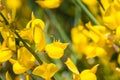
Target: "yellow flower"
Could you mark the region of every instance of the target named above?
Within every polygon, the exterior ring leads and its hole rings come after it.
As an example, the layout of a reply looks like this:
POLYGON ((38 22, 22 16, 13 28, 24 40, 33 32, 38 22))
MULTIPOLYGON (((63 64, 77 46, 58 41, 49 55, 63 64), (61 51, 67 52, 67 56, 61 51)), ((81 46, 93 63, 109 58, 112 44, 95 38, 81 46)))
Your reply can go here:
POLYGON ((36 0, 36 4, 37 2, 41 7, 46 8, 55 8, 59 7, 62 1, 63 0, 36 0))
POLYGON ((2 46, 9 48, 11 50, 15 51, 16 50, 15 37, 13 33, 7 28, 2 28, 0 31, 2 36, 4 40, 2 44, 2 46))
POLYGON ((16 8, 16 9, 20 7, 21 5, 21 0, 6 0, 6 5, 11 9, 16 8))
POLYGON ((80 74, 77 68, 74 64, 70 59, 69 57, 65 63, 69 69, 73 72, 73 80, 97 80, 97 78, 95 74, 97 70, 98 64, 93 67, 94 68, 83 70, 80 74))
POLYGON ((43 62, 43 64, 37 67, 33 70, 32 74, 39 76, 40 76, 46 80, 51 80, 51 78, 58 70, 58 68, 55 64, 51 63, 47 64, 46 62, 43 62))
POLYGON ((69 57, 65 63, 67 66, 73 73, 78 74, 79 74, 79 72, 77 68, 71 60, 69 57))
POLYGON ((108 53, 101 47, 89 46, 87 46, 84 52, 87 57, 88 58, 92 58, 98 56, 99 57, 103 57, 108 53))
POLYGON ((12 80, 12 79, 9 73, 8 72, 7 70, 6 75, 6 80, 12 80))
POLYGON ((28 68, 30 68, 34 66, 35 59, 33 55, 24 47, 22 47, 18 49, 18 62, 22 65, 28 68))
POLYGON ((36 47, 38 51, 43 51, 45 47, 46 43, 46 41, 45 36, 43 30, 44 32, 44 26, 45 28, 44 22, 40 19, 36 19, 32 20, 32 25, 31 26, 33 33, 33 39, 35 43, 36 47))
POLYGON ((33 38, 32 29, 30 28, 24 28, 26 29, 19 30, 18 34, 19 32, 19 34, 22 38, 23 39, 30 40, 28 41, 33 42, 33 38), (29 35, 28 36, 28 34, 29 34, 29 35))
POLYGON ((19 33, 23 39, 29 40, 30 42, 34 42, 35 43, 36 51, 44 51, 46 43, 46 41, 44 33, 44 29, 45 25, 43 21, 40 19, 32 19, 32 20, 27 23, 29 24, 27 24, 25 29, 21 30, 19 33))
POLYGON ((35 62, 35 58, 33 56, 25 47, 22 47, 18 49, 18 55, 17 53, 18 59, 18 60, 11 59, 9 60, 13 65, 13 70, 15 74, 21 74, 25 72, 33 67, 35 62))
POLYGON ((21 0, 6 0, 6 4, 9 9, 11 9, 12 13, 12 16, 9 21, 10 21, 10 23, 15 20, 16 12, 16 11, 21 5, 21 0))
POLYGON ((6 61, 10 59, 12 57, 13 53, 10 49, 6 47, 2 47, 1 49, 0 47, 0 61, 1 63, 6 61))
POLYGON ((15 74, 21 74, 27 71, 28 70, 30 69, 26 67, 25 67, 22 65, 17 61, 15 61, 17 62, 13 64, 13 70, 15 74))
POLYGON ((68 45, 68 43, 61 43, 60 41, 56 41, 50 44, 47 44, 45 48, 46 53, 47 51, 48 56, 54 59, 58 59, 62 57, 64 53, 64 51, 68 45))
POLYGON ((120 24, 120 10, 117 10, 112 4, 107 10, 105 13, 104 17, 103 15, 103 20, 105 24, 106 25, 108 25, 106 26, 113 30, 117 28, 120 24))
POLYGON ((94 66, 90 69, 83 70, 80 75, 81 76, 81 80, 97 80, 97 78, 95 74, 99 65, 100 64, 98 64, 94 66))

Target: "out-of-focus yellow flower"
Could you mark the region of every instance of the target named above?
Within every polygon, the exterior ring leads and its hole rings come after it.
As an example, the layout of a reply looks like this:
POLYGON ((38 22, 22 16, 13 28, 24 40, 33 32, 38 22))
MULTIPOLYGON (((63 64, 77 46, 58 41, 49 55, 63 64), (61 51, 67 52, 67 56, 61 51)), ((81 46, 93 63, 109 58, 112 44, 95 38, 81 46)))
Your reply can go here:
POLYGON ((68 43, 62 43, 59 41, 54 41, 53 43, 49 44, 46 45, 45 50, 48 54, 48 56, 54 59, 58 59, 62 57, 64 53, 64 51, 68 45, 68 43))
POLYGON ((25 80, 33 80, 29 74, 25 73, 24 76, 25 76, 25 80))
POLYGON ((55 64, 51 63, 47 64, 46 62, 43 62, 43 64, 37 67, 33 70, 32 74, 39 76, 40 76, 46 80, 51 80, 52 76, 58 71, 58 68, 55 64))
POLYGON ((12 79, 9 73, 8 72, 7 70, 6 75, 6 80, 12 80, 12 79))
POLYGON ((106 11, 104 17, 103 15, 103 20, 105 24, 106 25, 108 25, 106 26, 113 30, 115 30, 120 24, 120 10, 117 10, 112 4, 106 11))
MULTIPOLYGON (((88 40, 86 36, 86 34, 85 36, 82 32, 84 29, 82 25, 80 25, 77 27, 72 28, 71 32, 71 36, 73 44, 73 47, 77 53, 83 53, 84 50, 88 44, 88 40)), ((87 34, 88 30, 87 32, 84 33, 87 34)))
POLYGON ((62 1, 63 0, 36 0, 36 4, 37 2, 41 7, 46 8, 55 8, 59 7, 62 1))
POLYGON ((117 60, 117 61, 120 65, 120 55, 119 53, 117 60))
POLYGON ((6 61, 10 59, 12 57, 13 53, 9 48, 5 47, 0 47, 0 61, 1 63, 6 61))
POLYGON ((103 48, 99 47, 91 46, 87 46, 84 52, 87 57, 88 58, 92 58, 97 56, 100 57, 104 57, 107 53, 103 48))
POLYGON ((94 67, 90 69, 87 69, 83 70, 80 74, 79 72, 74 64, 70 59, 69 57, 65 63, 69 69, 73 72, 73 80, 97 80, 97 78, 95 74, 97 70, 98 64, 94 66, 94 67))
POLYGON ((9 9, 11 9, 12 13, 12 16, 10 20, 10 23, 15 20, 16 12, 16 11, 21 5, 21 0, 6 0, 6 4, 9 9))
POLYGON ((16 9, 20 7, 21 5, 21 0, 6 0, 6 6, 7 4, 8 8, 12 9, 15 8, 16 9))
POLYGON ((116 35, 120 35, 120 27, 119 25, 116 29, 116 35))

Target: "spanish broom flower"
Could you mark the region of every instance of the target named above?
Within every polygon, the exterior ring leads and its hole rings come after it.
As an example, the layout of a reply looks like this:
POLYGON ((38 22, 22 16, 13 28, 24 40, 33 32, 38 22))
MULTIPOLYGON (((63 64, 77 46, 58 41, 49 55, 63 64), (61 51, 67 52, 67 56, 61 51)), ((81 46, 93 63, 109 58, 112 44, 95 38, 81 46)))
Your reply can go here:
POLYGON ((6 80, 12 80, 12 79, 8 71, 6 73, 6 80))
POLYGON ((46 8, 55 8, 59 7, 62 1, 63 0, 36 0, 35 2, 39 4, 41 7, 46 8))
POLYGON ((56 72, 58 71, 58 67, 54 64, 53 63, 49 63, 43 62, 43 64, 39 66, 38 66, 33 70, 32 74, 39 76, 45 79, 46 80, 51 80, 51 79, 56 72))
POLYGON ((64 50, 67 48, 68 44, 69 43, 62 43, 59 41, 54 41, 53 43, 49 44, 46 45, 45 50, 50 58, 56 59, 60 59, 64 54, 64 50))
POLYGON ((65 63, 68 68, 73 72, 73 80, 97 80, 97 78, 95 74, 97 70, 98 64, 94 66, 94 67, 90 69, 87 69, 83 70, 80 74, 77 68, 71 60, 69 57, 65 63))
POLYGON ((18 56, 17 54, 18 60, 11 59, 9 60, 13 65, 13 70, 15 74, 21 74, 25 72, 33 67, 35 63, 35 59, 33 55, 24 47, 22 47, 18 49, 18 56))

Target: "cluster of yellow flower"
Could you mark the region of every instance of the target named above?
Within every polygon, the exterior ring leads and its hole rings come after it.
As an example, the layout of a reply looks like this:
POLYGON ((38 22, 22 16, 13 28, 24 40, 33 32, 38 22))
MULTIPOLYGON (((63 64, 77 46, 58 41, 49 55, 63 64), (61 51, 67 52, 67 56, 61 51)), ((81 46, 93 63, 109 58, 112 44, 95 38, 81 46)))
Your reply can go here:
MULTIPOLYGON (((119 48, 120 44, 119 39, 120 41, 120 0, 90 0, 92 1, 86 0, 82 0, 82 2, 79 0, 74 0, 76 1, 71 0, 78 8, 78 4, 86 11, 84 12, 88 12, 88 16, 94 18, 89 12, 85 10, 85 7, 83 6, 83 2, 84 3, 99 22, 101 24, 95 24, 97 25, 92 24, 92 21, 84 24, 84 20, 83 22, 79 19, 80 24, 76 26, 78 27, 73 27, 71 30, 72 47, 76 52, 79 57, 78 59, 83 60, 81 59, 85 57, 84 61, 85 60, 93 59, 95 58, 99 58, 102 62, 102 64, 99 63, 101 62, 95 62, 91 63, 93 64, 91 69, 85 69, 80 72, 78 66, 72 61, 71 56, 73 56, 72 53, 63 60, 61 60, 64 56, 65 49, 69 46, 70 42, 63 43, 59 41, 61 40, 55 40, 51 43, 47 43, 47 39, 45 33, 45 29, 47 26, 45 22, 42 19, 36 18, 34 12, 31 12, 31 19, 28 23, 27 21, 26 27, 19 29, 15 26, 20 25, 16 23, 17 19, 16 18, 17 10, 23 5, 22 0, 0 0, 0 54, 0 80, 2 75, 5 75, 3 79, 8 80, 13 80, 13 78, 16 80, 34 80, 32 76, 36 76, 34 75, 41 77, 38 79, 42 80, 41 78, 45 79, 46 80, 51 80, 53 79, 58 80, 54 76, 57 71, 64 67, 61 67, 55 63, 56 60, 60 60, 63 64, 63 66, 66 66, 65 70, 68 69, 72 72, 72 80, 97 80, 97 76, 95 74, 97 71, 99 65, 102 65, 105 67, 110 66, 112 69, 111 64, 114 68, 111 70, 118 70, 120 73, 120 70, 116 64, 114 62, 114 67, 111 63, 110 65, 109 62, 111 58, 114 54, 117 54, 117 59, 116 63, 120 64, 120 56, 119 52, 120 52, 119 48), (9 63, 12 67, 12 71, 11 68, 10 68, 2 72, 2 67, 4 67, 6 63, 9 63), (41 54, 45 55, 45 58, 49 60, 49 62, 42 60, 39 54, 41 54), (21 75, 23 76, 25 77, 21 77, 21 75)), ((38 5, 43 9, 53 9, 58 8, 62 4, 63 0, 33 0, 34 4, 38 5)), ((61 30, 61 27, 57 29, 61 30)), ((62 34, 65 36, 63 32, 62 34)), ((93 21, 94 22, 95 18, 93 21)))

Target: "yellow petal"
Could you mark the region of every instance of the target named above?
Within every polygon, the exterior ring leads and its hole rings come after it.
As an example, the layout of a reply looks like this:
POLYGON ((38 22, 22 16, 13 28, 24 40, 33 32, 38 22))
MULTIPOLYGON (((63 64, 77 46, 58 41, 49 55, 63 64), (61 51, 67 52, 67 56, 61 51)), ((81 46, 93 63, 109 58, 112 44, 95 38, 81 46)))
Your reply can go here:
POLYGON ((21 74, 27 71, 28 69, 29 71, 29 69, 21 65, 17 62, 14 64, 13 65, 13 70, 15 74, 21 74))
POLYGON ((44 33, 40 27, 36 26, 34 32, 34 41, 36 45, 37 50, 42 51, 44 50, 46 43, 46 41, 44 33))
POLYGON ((20 7, 21 5, 21 0, 6 0, 7 7, 11 9, 15 8, 16 9, 20 7))
POLYGON ((35 60, 34 56, 24 47, 22 47, 18 49, 18 62, 22 65, 29 69, 29 68, 33 67, 35 60))
POLYGON ((116 35, 120 35, 120 27, 119 25, 116 29, 116 35))
POLYGON ((42 0, 37 0, 36 3, 38 3, 41 7, 46 8, 56 8, 60 6, 61 0, 48 0, 40 1, 42 0))
POLYGON ((99 57, 104 57, 107 53, 103 48, 99 47, 97 47, 96 50, 96 55, 99 57))
POLYGON ((87 46, 84 52, 87 58, 92 58, 96 56, 96 52, 95 51, 96 47, 92 46, 87 46))
POLYGON ((73 74, 73 80, 80 80, 80 73, 79 75, 74 73, 73 74))
POLYGON ((47 80, 51 80, 49 79, 58 71, 58 67, 54 64, 52 63, 48 64, 44 62, 43 63, 43 64, 37 67, 33 70, 32 74, 40 76, 45 79, 47 80))
POLYGON ((117 60, 117 61, 120 65, 120 55, 119 53, 117 60))
POLYGON ((96 65, 91 68, 91 72, 94 73, 96 73, 97 69, 99 65, 98 63, 97 65, 96 65))
POLYGON ((54 59, 58 59, 62 57, 64 53, 65 48, 68 46, 68 43, 62 43, 58 41, 56 41, 50 44, 47 44, 45 48, 45 50, 48 54, 48 56, 54 59))
POLYGON ((70 70, 74 73, 78 75, 79 75, 79 72, 77 68, 74 64, 70 59, 69 57, 65 63, 70 70))
POLYGON ((31 25, 33 32, 33 37, 36 47, 38 51, 43 51, 45 47, 46 43, 45 35, 44 34, 43 29, 44 31, 44 26, 45 26, 43 21, 40 19, 36 19, 32 21, 32 27, 31 25))
MULTIPOLYGON (((32 30, 31 28, 26 28, 22 30, 19 32, 19 35, 24 39, 28 40, 32 42, 33 41, 33 37, 32 30), (29 35, 28 36, 28 34, 29 34, 29 35)), ((28 26, 27 25, 27 27, 28 27, 28 26)))
POLYGON ((6 75, 6 80, 12 80, 11 76, 9 74, 7 70, 6 75))
POLYGON ((84 75, 81 75, 81 80, 97 80, 97 78, 95 74, 91 73, 88 73, 84 75))
POLYGON ((9 48, 10 49, 14 51, 16 50, 15 38, 13 37, 9 37, 8 40, 8 44, 7 44, 9 48))
POLYGON ((34 19, 32 22, 31 28, 32 27, 34 30, 34 27, 39 26, 37 27, 41 28, 41 30, 44 30, 45 25, 43 21, 40 19, 34 19))
POLYGON ((4 62, 10 59, 11 58, 13 53, 10 49, 6 48, 1 48, 0 51, 0 62, 4 62))

